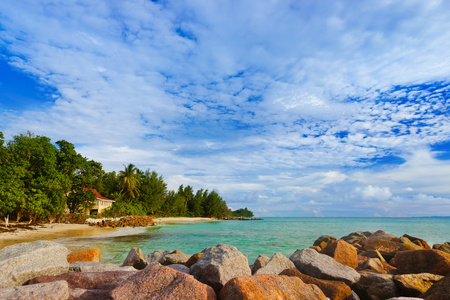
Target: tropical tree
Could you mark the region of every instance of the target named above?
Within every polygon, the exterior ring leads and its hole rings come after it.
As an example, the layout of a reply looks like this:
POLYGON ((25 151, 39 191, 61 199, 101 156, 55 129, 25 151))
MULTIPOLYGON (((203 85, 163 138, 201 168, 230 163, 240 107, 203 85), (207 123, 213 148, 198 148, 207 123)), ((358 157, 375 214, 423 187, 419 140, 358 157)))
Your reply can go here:
POLYGON ((164 202, 166 198, 167 194, 167 185, 164 181, 163 177, 158 175, 155 171, 150 172, 148 168, 141 177, 141 182, 139 190, 139 196, 138 200, 142 205, 147 214, 153 214, 160 209, 164 202))
POLYGON ((183 184, 179 186, 178 194, 184 197, 185 198, 184 209, 184 216, 187 212, 188 210, 188 203, 192 200, 194 196, 193 189, 192 187, 188 185, 189 186, 184 187, 183 184))
POLYGON ((139 194, 140 178, 139 173, 137 173, 138 169, 134 166, 136 165, 130 163, 128 166, 124 165, 125 169, 119 172, 119 186, 120 190, 119 195, 124 193, 129 202, 131 199, 135 199, 139 194))

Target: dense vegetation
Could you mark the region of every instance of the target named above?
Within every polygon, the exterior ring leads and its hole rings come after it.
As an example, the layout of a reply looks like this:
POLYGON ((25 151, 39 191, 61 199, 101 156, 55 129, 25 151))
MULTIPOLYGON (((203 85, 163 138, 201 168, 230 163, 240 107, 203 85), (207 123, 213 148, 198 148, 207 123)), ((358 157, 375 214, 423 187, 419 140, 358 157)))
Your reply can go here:
POLYGON ((250 211, 246 208, 242 209, 239 209, 232 212, 232 216, 235 217, 245 217, 252 218, 254 216, 253 212, 250 211))
POLYGON ((44 136, 36 136, 30 133, 18 135, 5 144, 4 135, 0 131, 0 216, 5 218, 14 217, 17 221, 24 219, 32 221, 43 220, 53 220, 63 215, 67 209, 72 213, 82 213, 89 210, 94 204, 96 197, 89 189, 96 189, 102 195, 116 201, 111 209, 107 210, 104 215, 111 216, 131 214, 136 215, 147 215, 209 217, 225 217, 231 214, 226 203, 217 192, 202 189, 194 191, 192 187, 181 185, 177 191, 169 191, 163 177, 150 170, 140 170, 132 164, 127 165, 121 172, 105 172, 102 168, 102 164, 86 158, 76 152, 74 145, 64 140, 52 144, 49 138, 44 136))

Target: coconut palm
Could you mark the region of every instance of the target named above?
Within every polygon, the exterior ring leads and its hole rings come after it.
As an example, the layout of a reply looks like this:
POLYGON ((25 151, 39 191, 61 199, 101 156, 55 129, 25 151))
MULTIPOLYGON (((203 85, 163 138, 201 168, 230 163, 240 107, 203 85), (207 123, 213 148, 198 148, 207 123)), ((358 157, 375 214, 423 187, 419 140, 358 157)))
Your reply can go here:
POLYGON ((119 185, 120 191, 119 195, 123 193, 128 200, 136 198, 139 194, 139 190, 138 188, 140 185, 140 176, 138 170, 135 165, 130 163, 128 166, 124 165, 125 170, 119 172, 119 185))

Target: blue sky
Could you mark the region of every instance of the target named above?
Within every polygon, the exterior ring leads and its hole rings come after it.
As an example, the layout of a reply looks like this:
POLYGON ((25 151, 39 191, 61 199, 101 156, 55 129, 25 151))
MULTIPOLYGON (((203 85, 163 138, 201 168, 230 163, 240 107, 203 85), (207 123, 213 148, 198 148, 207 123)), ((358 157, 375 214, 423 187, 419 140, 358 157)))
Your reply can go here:
POLYGON ((124 164, 133 163, 142 169, 156 170, 174 190, 181 184, 218 191, 232 208, 248 207, 259 216, 450 216, 450 17, 450 1, 229 1, 150 1, 144 0, 122 1, 18 0, 0 2, 0 128, 7 140, 28 130, 51 138, 53 142, 64 139, 75 144, 78 152, 103 164, 105 171, 121 170, 124 164))

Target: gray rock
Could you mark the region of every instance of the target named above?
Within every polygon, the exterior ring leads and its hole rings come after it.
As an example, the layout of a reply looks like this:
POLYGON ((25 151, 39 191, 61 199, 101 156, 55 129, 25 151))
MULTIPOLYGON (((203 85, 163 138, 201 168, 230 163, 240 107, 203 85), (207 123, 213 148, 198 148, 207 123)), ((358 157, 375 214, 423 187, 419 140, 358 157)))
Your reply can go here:
POLYGON ((191 257, 191 255, 189 255, 182 253, 179 254, 175 253, 171 253, 164 256, 161 263, 162 265, 181 264, 185 264, 191 257))
POLYGON ((292 261, 290 260, 285 256, 279 252, 276 252, 268 262, 263 268, 261 268, 255 272, 255 275, 260 274, 272 274, 277 275, 279 274, 286 269, 292 269, 297 270, 297 269, 292 261))
POLYGON ((0 288, 10 287, 22 285, 29 280, 37 276, 50 275, 57 275, 68 272, 69 266, 67 260, 67 256, 70 252, 67 248, 55 242, 49 241, 36 241, 34 242, 17 244, 3 248, 0 252, 0 288))
POLYGON ((32 285, 22 286, 4 288, 0 289, 0 299, 35 299, 58 300, 69 299, 69 290, 68 283, 64 280, 52 282, 32 285))
POLYGON ((124 267, 120 267, 117 265, 110 263, 102 263, 91 261, 87 262, 75 262, 70 264, 69 269, 70 272, 94 272, 115 271, 133 271, 137 270, 133 267, 129 266, 124 267))
POLYGON ((186 274, 190 274, 190 268, 189 268, 182 264, 172 264, 167 266, 167 267, 171 268, 177 271, 182 272, 186 274))
POLYGON ((162 263, 166 255, 171 253, 173 251, 163 250, 157 250, 144 256, 145 261, 147 261, 150 265, 150 263, 155 262, 162 263))
POLYGON ((291 255, 290 259, 295 265, 299 271, 303 273, 319 279, 335 280, 342 281, 349 285, 358 282, 360 275, 354 269, 339 263, 327 255, 319 253, 313 249, 308 248, 298 251, 291 255))
POLYGON ((136 269, 140 270, 145 268, 149 263, 145 260, 143 255, 141 249, 137 248, 132 248, 129 252, 125 260, 121 266, 121 267, 130 266, 134 267, 136 269))
POLYGON ((352 290, 351 295, 351 300, 360 300, 360 298, 356 292, 352 290))
POLYGON ((401 295, 400 291, 393 278, 393 275, 385 274, 381 274, 369 272, 361 272, 361 277, 358 283, 360 285, 372 296, 376 296, 379 299, 386 299, 394 297, 397 297, 401 295))
POLYGON ((252 274, 256 274, 254 273, 261 268, 263 268, 267 263, 270 259, 268 256, 261 254, 257 257, 257 258, 254 263, 251 267, 252 274))
POLYGON ((198 280, 212 287, 218 293, 226 282, 235 277, 247 276, 251 276, 251 271, 248 264, 248 260, 236 247, 224 244, 220 244, 214 247, 207 249, 197 263, 190 267, 191 274, 198 280))

